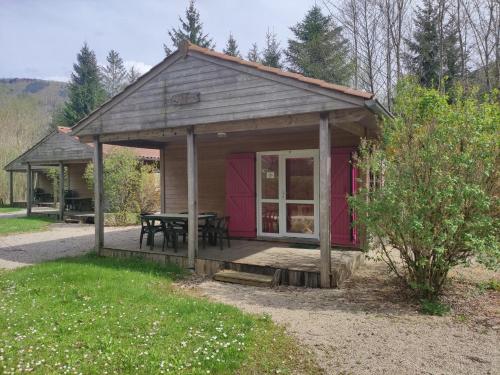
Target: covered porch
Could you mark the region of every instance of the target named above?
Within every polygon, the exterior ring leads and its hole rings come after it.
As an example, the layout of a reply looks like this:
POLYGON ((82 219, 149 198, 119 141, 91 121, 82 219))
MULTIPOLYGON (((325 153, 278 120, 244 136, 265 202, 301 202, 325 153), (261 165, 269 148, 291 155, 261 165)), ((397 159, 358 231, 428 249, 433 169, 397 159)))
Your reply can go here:
MULTIPOLYGON (((275 284, 316 288, 320 287, 320 247, 291 242, 237 239, 231 241, 231 248, 226 247, 222 250, 217 246, 209 245, 205 248, 200 247, 195 263, 194 269, 197 274, 210 277, 222 270, 228 269, 237 271, 255 273, 275 277, 275 284)), ((147 245, 139 249, 138 238, 138 229, 130 229, 110 238, 102 250, 102 255, 107 256, 141 258, 161 263, 172 263, 188 268, 188 249, 187 244, 182 244, 176 252, 171 248, 162 251, 161 240, 157 241, 157 245, 151 250, 147 245)), ((363 263, 364 257, 363 253, 357 250, 336 247, 331 250, 331 265, 332 287, 338 287, 363 263)))
POLYGON ((211 274, 214 270, 240 268, 251 272, 281 274, 279 282, 301 285, 327 288, 339 285, 343 260, 351 270, 360 262, 361 254, 357 249, 364 241, 363 233, 352 226, 353 216, 347 205, 347 197, 355 193, 360 184, 369 184, 369 171, 357 171, 353 163, 353 157, 362 137, 374 137, 377 133, 377 117, 385 113, 370 94, 272 69, 187 44, 127 89, 76 125, 72 130, 82 141, 94 143, 96 249, 100 254, 118 256, 142 256, 162 262, 173 262, 204 274, 211 274), (180 252, 138 249, 138 231, 133 246, 122 243, 108 243, 104 237, 103 214, 103 182, 102 151, 105 144, 158 149, 160 153, 161 213, 187 212, 187 242, 180 252), (230 218, 229 232, 233 245, 223 250, 200 249, 198 218, 199 212, 210 212, 230 218), (318 248, 304 249, 304 244, 318 248))

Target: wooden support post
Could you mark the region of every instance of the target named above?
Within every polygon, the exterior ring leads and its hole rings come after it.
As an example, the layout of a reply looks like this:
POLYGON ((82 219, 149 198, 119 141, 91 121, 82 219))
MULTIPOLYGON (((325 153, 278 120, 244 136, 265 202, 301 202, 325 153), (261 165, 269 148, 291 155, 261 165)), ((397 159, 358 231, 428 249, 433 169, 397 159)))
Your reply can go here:
POLYGON ((59 164, 59 218, 62 222, 64 218, 65 204, 64 189, 65 191, 64 182, 64 165, 61 161, 59 164))
MULTIPOLYGON (((370 198, 371 185, 370 172, 370 168, 368 164, 364 172, 364 181, 365 195, 366 193, 365 200, 368 205, 370 198)), ((363 244, 363 248, 367 250, 369 245, 368 238, 368 231, 366 227, 366 225, 363 229, 364 233, 363 244)))
POLYGON ((103 201, 104 203, 103 194, 103 149, 102 144, 97 136, 94 139, 94 210, 95 236, 95 250, 99 256, 104 245, 104 212, 103 201))
POLYGON ((187 169, 188 191, 188 267, 194 269, 195 265, 195 260, 198 254, 198 187, 197 164, 197 154, 196 135, 191 127, 187 132, 187 169))
POLYGON ((159 164, 160 172, 160 198, 161 200, 160 205, 161 209, 161 213, 165 213, 166 211, 166 191, 165 170, 165 146, 160 149, 160 160, 159 164))
POLYGON ((69 168, 71 168, 68 164, 67 171, 67 183, 66 190, 71 190, 71 169, 69 168))
POLYGON ((319 207, 320 235, 320 283, 322 288, 330 288, 332 284, 331 265, 331 129, 328 117, 328 113, 323 113, 320 115, 319 134, 319 150, 320 164, 319 168, 320 176, 320 203, 319 207))
POLYGON ((9 174, 9 202, 11 207, 13 207, 14 203, 14 186, 13 171, 10 171, 9 174))
MULTIPOLYGON (((362 171, 363 175, 363 188, 365 191, 365 200, 367 204, 369 200, 370 182, 370 169, 368 164, 362 171)), ((360 243, 362 248, 366 250, 369 244, 368 241, 368 231, 366 226, 362 224, 358 229, 360 233, 360 243)), ((365 127, 365 134, 364 138, 368 140, 368 131, 365 127)))
POLYGON ((27 211, 27 216, 30 216, 32 212, 33 188, 32 190, 32 173, 31 164, 27 163, 26 177, 27 183, 26 199, 27 211))

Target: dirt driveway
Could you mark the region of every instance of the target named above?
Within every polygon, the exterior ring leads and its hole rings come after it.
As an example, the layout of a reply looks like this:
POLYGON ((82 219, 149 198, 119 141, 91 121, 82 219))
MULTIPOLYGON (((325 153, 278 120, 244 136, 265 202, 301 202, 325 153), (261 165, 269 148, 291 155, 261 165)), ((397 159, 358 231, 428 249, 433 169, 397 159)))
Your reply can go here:
MULTIPOLYGON (((212 299, 235 306, 248 312, 270 314, 273 320, 286 326, 288 331, 316 354, 319 364, 329 374, 499 374, 500 368, 498 327, 490 326, 498 323, 498 291, 491 302, 490 294, 487 304, 496 303, 495 316, 488 316, 486 320, 481 322, 474 320, 459 321, 456 314, 450 317, 432 317, 419 314, 416 306, 398 298, 398 288, 386 274, 385 269, 381 264, 369 261, 353 278, 340 289, 328 290, 292 288, 270 289, 249 287, 205 281, 191 287, 212 299)), ((473 298, 484 298, 480 295, 473 298)))
MULTIPOLYGON (((10 235, 6 236, 0 236, 0 268, 15 268, 26 265, 63 257, 80 255, 92 249, 94 245, 94 225, 88 225, 68 224, 62 223, 50 224, 49 229, 45 231, 10 235)), ((135 235, 138 231, 137 227, 110 228, 105 227, 106 238, 119 238, 125 233, 133 232, 135 235)))

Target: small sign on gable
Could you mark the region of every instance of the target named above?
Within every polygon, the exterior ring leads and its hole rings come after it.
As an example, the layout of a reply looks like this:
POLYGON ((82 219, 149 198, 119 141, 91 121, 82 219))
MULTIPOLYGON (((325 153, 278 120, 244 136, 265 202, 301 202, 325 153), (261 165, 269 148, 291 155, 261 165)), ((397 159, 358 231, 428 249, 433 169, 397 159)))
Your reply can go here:
POLYGON ((188 92, 184 93, 181 93, 173 95, 167 99, 167 104, 178 105, 183 105, 192 104, 200 102, 200 92, 188 92))

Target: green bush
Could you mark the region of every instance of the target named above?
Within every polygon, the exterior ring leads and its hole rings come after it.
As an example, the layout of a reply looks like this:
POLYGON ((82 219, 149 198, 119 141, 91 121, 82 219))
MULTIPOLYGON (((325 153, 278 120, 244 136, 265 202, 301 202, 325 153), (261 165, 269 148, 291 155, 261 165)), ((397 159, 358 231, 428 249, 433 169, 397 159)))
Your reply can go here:
POLYGON ((420 303, 421 307, 421 312, 427 315, 443 316, 449 313, 451 308, 447 305, 434 300, 421 299, 420 303))
POLYGON ((141 166, 141 181, 140 188, 138 192, 138 204, 140 208, 140 212, 145 214, 149 213, 153 213, 159 210, 160 195, 160 191, 159 184, 157 180, 157 174, 153 172, 155 172, 155 166, 150 164, 145 164, 141 166))
POLYGON ((378 254, 389 266, 392 271, 422 298, 433 299, 439 294, 451 268, 467 262, 473 257, 493 268, 498 267, 500 256, 499 233, 499 144, 500 108, 497 101, 498 92, 481 100, 472 94, 464 95, 461 90, 454 91, 453 100, 435 90, 422 88, 411 81, 406 81, 399 85, 394 105, 395 117, 383 123, 380 140, 373 142, 363 141, 357 163, 365 171, 368 167, 374 174, 383 176, 383 183, 350 199, 350 203, 357 213, 357 222, 366 227, 377 246, 378 254))
POLYGON ((135 225, 140 223, 140 218, 138 213, 130 212, 119 212, 115 213, 104 213, 104 226, 120 226, 135 225))
POLYGON ((482 292, 489 290, 493 291, 500 292, 500 280, 494 279, 489 279, 491 280, 481 282, 477 285, 478 289, 482 292))
MULTIPOLYGON (((108 215, 108 225, 128 225, 137 223, 137 219, 134 219, 138 213, 151 212, 155 212, 159 209, 160 193, 154 176, 155 165, 144 165, 131 150, 122 148, 116 148, 111 153, 107 154, 104 160, 104 184, 105 210, 113 214, 108 215)), ((93 164, 91 163, 87 166, 84 177, 88 184, 89 188, 93 190, 94 175, 93 164)))

